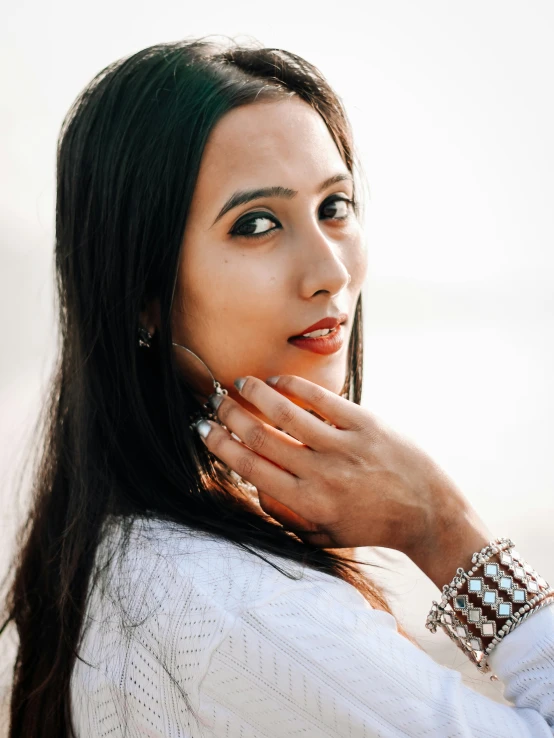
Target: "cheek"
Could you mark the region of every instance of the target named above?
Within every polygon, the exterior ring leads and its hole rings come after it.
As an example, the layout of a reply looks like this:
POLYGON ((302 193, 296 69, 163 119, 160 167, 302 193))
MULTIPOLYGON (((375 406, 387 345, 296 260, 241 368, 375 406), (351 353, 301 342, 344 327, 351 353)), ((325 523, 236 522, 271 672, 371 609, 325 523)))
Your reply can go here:
POLYGON ((236 336, 247 331, 252 331, 254 325, 258 325, 265 314, 275 310, 273 295, 277 295, 279 278, 275 265, 271 266, 268 259, 258 258, 251 254, 237 250, 224 250, 205 244, 203 249, 196 250, 183 260, 181 270, 185 311, 185 323, 194 331, 196 325, 200 324, 219 337, 223 334, 236 336))
POLYGON ((277 291, 278 276, 267 259, 253 257, 239 252, 220 259, 218 265, 212 272, 210 283, 211 300, 225 313, 225 321, 232 320, 234 315, 241 320, 255 319, 270 309, 272 300, 271 294, 277 291))

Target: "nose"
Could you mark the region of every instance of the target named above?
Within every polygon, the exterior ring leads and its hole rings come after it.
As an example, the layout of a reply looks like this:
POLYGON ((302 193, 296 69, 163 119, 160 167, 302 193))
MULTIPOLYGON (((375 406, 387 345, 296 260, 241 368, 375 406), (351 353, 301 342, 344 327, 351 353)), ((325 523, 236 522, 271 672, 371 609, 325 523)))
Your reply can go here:
POLYGON ((327 236, 320 228, 314 227, 309 234, 303 233, 303 245, 300 250, 302 255, 301 267, 298 273, 300 277, 299 291, 302 297, 308 299, 321 292, 327 293, 331 296, 335 296, 348 286, 352 278, 343 259, 346 243, 338 243, 327 236))

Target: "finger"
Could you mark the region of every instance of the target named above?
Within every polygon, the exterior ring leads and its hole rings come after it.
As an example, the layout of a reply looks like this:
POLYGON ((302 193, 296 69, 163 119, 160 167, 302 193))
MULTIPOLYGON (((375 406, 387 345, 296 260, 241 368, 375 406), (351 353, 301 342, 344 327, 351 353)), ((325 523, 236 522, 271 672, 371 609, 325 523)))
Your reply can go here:
POLYGON ((311 533, 317 531, 317 526, 298 515, 283 504, 261 490, 258 490, 258 496, 260 505, 262 509, 286 528, 298 532, 301 530, 311 533))
POLYGON ((298 503, 301 498, 299 494, 299 478, 259 455, 240 442, 233 439, 228 431, 215 422, 204 419, 195 425, 203 441, 209 450, 244 479, 273 497, 288 507, 298 508, 298 503))
POLYGON ((261 508, 272 517, 288 529, 299 529, 304 527, 308 529, 312 527, 310 523, 296 514, 282 503, 260 490, 258 490, 258 497, 261 508))
POLYGON ((334 545, 332 539, 323 531, 318 529, 316 525, 298 515, 281 503, 262 491, 258 489, 258 496, 261 508, 269 515, 280 523, 285 529, 293 532, 301 539, 314 545, 322 547, 334 545))
MULTIPOLYGON (((293 374, 282 374, 271 383, 271 387, 286 395, 301 403, 302 407, 314 411, 341 430, 358 430, 360 420, 360 407, 355 402, 351 402, 320 385, 293 374)), ((270 420, 275 419, 265 411, 271 412, 271 408, 277 406, 272 394, 262 389, 268 385, 255 377, 248 377, 242 388, 241 395, 249 402, 253 402, 270 420)), ((310 418, 312 422, 305 420, 307 428, 317 427, 319 429, 330 426, 321 425, 321 421, 305 412, 301 419, 310 418)), ((276 424, 288 430, 281 422, 276 424)), ((337 437, 334 433, 333 437, 336 444, 337 437)), ((283 408, 289 407, 285 404, 283 408)))
POLYGON ((236 401, 228 396, 223 396, 217 409, 217 417, 227 428, 238 436, 242 442, 259 455, 278 465, 297 476, 307 477, 309 463, 313 462, 316 452, 306 445, 280 430, 269 425, 253 415, 236 401))
POLYGON ((248 376, 240 391, 241 397, 261 411, 266 418, 274 425, 283 430, 305 445, 316 451, 322 451, 334 448, 339 440, 336 429, 326 424, 320 419, 310 414, 293 402, 256 377, 248 376))

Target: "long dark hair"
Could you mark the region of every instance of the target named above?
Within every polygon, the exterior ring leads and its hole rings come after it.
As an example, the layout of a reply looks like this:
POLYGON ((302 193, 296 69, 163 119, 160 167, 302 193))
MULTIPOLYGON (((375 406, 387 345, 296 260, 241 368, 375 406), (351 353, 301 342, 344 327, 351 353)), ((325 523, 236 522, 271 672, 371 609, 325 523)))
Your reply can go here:
MULTIPOLYGON (((59 307, 60 347, 48 401, 41 417, 32 509, 22 528, 6 609, 6 625, 13 621, 19 635, 11 701, 10 738, 71 737, 70 678, 78 650, 88 587, 102 526, 108 516, 162 518, 205 531, 241 546, 283 556, 352 583, 376 608, 391 612, 384 594, 341 549, 320 549, 306 543, 256 508, 188 427, 188 417, 201 406, 183 382, 172 354, 169 318, 181 243, 204 147, 211 130, 223 115, 237 106, 297 93, 323 117, 350 172, 355 164, 349 123, 340 101, 316 67, 290 52, 256 45, 218 45, 204 38, 155 45, 108 65, 80 93, 63 122, 58 142, 55 264, 59 307), (159 298, 162 325, 151 350, 140 350, 137 339, 140 312, 151 298, 159 298)), ((353 402, 360 403, 362 376, 362 297, 355 312, 345 393, 353 402)))

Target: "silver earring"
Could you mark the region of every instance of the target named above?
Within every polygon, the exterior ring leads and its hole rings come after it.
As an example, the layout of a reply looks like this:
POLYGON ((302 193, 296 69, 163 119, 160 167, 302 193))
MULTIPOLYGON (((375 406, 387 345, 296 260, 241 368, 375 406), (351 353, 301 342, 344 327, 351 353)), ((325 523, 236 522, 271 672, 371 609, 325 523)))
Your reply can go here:
MULTIPOLYGON (((209 374, 213 388, 213 394, 223 396, 228 395, 228 390, 222 387, 220 382, 216 380, 206 363, 196 354, 186 347, 173 341, 172 345, 180 348, 186 351, 196 358, 205 367, 209 374)), ((221 424, 217 416, 216 412, 209 404, 209 399, 203 406, 203 410, 194 412, 190 417, 191 423, 189 427, 194 431, 194 425, 197 420, 207 418, 221 424)))
MULTIPOLYGON (((210 419, 225 428, 217 416, 216 411, 210 406, 209 399, 203 406, 203 410, 197 411, 191 414, 189 418, 191 422, 189 426, 191 430, 195 430, 195 423, 202 419, 210 419)), ((229 395, 227 389, 221 387, 221 383, 216 380, 209 368, 199 356, 186 347, 173 341, 172 345, 180 348, 186 351, 200 361, 209 373, 213 387, 213 394, 223 396, 229 395)), ((225 464, 224 466, 234 483, 246 492, 252 495, 257 494, 257 488, 249 482, 243 480, 241 476, 225 464)), ((234 433, 230 433, 236 440, 240 440, 234 433)))
POLYGON ((140 325, 138 332, 138 343, 140 347, 151 348, 152 344, 151 343, 153 336, 147 329, 140 325))

